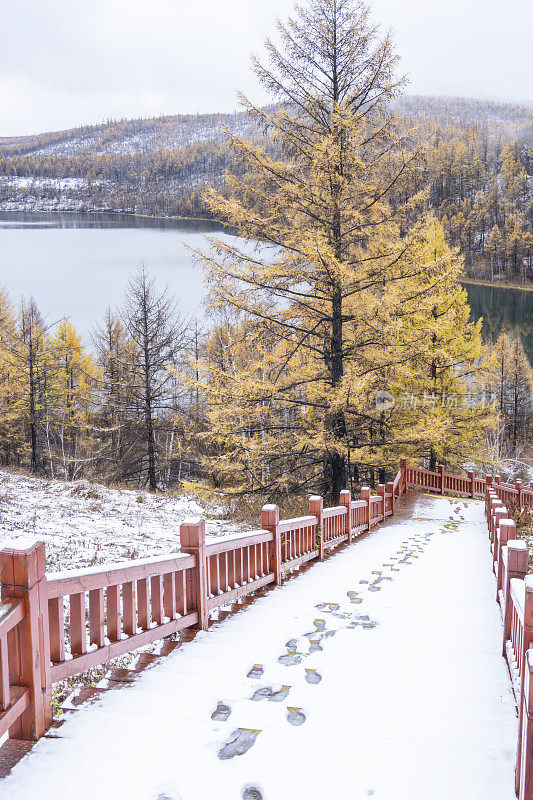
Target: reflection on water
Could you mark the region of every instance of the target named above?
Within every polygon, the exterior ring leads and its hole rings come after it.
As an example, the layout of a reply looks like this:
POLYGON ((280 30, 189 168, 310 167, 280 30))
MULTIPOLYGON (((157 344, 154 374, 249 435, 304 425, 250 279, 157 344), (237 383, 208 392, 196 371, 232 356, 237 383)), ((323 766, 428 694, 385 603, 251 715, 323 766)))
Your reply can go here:
POLYGON ((495 340, 503 328, 519 330, 530 361, 533 365, 533 292, 503 287, 466 284, 472 319, 483 317, 483 336, 486 341, 495 340))
POLYGON ((62 212, 0 212, 0 228, 45 228, 84 229, 149 228, 165 230, 174 229, 193 232, 208 232, 228 230, 218 223, 210 220, 179 218, 160 218, 127 214, 91 212, 84 213, 62 212))

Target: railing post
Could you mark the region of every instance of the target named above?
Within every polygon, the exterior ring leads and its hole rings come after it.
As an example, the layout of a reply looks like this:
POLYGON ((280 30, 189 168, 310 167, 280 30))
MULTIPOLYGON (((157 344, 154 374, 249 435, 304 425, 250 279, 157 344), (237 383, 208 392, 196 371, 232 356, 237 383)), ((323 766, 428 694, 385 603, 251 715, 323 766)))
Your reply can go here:
POLYGON ((533 575, 526 575, 525 580, 524 620, 522 652, 516 654, 518 659, 522 661, 523 666, 520 683, 520 694, 518 700, 518 734, 517 761, 515 777, 515 788, 518 796, 520 792, 520 781, 522 769, 522 740, 524 729, 524 719, 523 717, 524 705, 523 701, 524 697, 526 666, 526 653, 533 645, 533 575))
POLYGON ((515 483, 515 489, 517 490, 518 494, 517 499, 518 507, 519 511, 522 507, 523 503, 523 485, 521 480, 517 479, 515 483))
POLYGON ((489 505, 488 524, 490 533, 490 537, 491 547, 492 547, 494 543, 495 533, 495 529, 494 525, 495 521, 495 512, 497 508, 503 508, 503 502, 496 497, 491 499, 489 505))
POLYGON ((393 482, 387 482, 386 487, 386 493, 392 495, 391 500, 391 509, 394 516, 395 504, 394 489, 393 482))
POLYGON ((493 483, 496 484, 501 484, 501 476, 497 474, 493 476, 493 483))
POLYGON ((503 580, 504 568, 503 561, 504 553, 503 548, 507 546, 509 542, 516 539, 516 526, 514 520, 507 518, 501 520, 497 540, 496 575, 497 581, 496 598, 497 602, 499 597, 499 592, 503 587, 503 580))
POLYGON ((442 496, 445 492, 445 467, 442 463, 437 466, 437 472, 439 473, 440 493, 442 496))
POLYGON ((342 490, 340 493, 340 505, 345 507, 347 509, 345 525, 345 531, 348 535, 348 541, 350 544, 352 540, 351 531, 351 490, 342 490))
POLYGON ((468 470, 467 475, 470 481, 470 494, 471 498, 475 498, 476 494, 475 489, 475 475, 474 471, 469 471, 468 470))
POLYGON ((262 507, 261 518, 261 525, 264 530, 270 530, 273 534, 273 547, 275 584, 280 587, 282 580, 281 535, 279 529, 279 517, 280 519, 279 507, 275 504, 267 504, 262 507))
POLYGON ((485 480, 485 486, 487 490, 492 486, 493 478, 493 476, 491 475, 486 475, 485 480))
POLYGON ((489 519, 491 503, 492 499, 499 499, 496 493, 490 489, 486 490, 485 501, 485 514, 488 524, 489 519))
POLYGON ((506 643, 510 639, 511 631, 511 621, 512 603, 510 589, 510 582, 512 578, 525 579, 528 569, 528 548, 524 540, 514 540, 508 542, 507 546, 504 577, 503 594, 503 641, 502 654, 506 658, 506 643))
POLYGON ((208 610, 207 606, 208 598, 205 533, 205 520, 200 519, 193 522, 180 524, 180 533, 181 551, 195 556, 196 562, 194 570, 187 571, 190 584, 190 591, 195 603, 198 614, 198 627, 202 630, 208 630, 208 610))
POLYGON ((533 650, 527 649, 524 666, 525 673, 522 712, 522 735, 518 745, 520 749, 519 800, 529 800, 533 795, 533 650))
POLYGON ((493 560, 496 561, 497 555, 497 546, 499 531, 499 527, 502 520, 508 518, 508 513, 507 509, 503 506, 499 506, 494 510, 493 523, 493 545, 492 550, 493 556, 493 560))
POLYGON ((367 527, 367 530, 370 530, 371 525, 370 524, 370 505, 371 489, 367 486, 362 486, 361 489, 361 499, 366 502, 365 517, 365 523, 367 527))
POLYGON ((319 559, 324 561, 324 541, 323 518, 323 497, 316 495, 314 495, 309 498, 309 512, 317 518, 318 522, 318 529, 319 533, 318 546, 319 559))
POLYGON ((382 518, 384 521, 385 517, 385 493, 386 489, 385 484, 378 484, 377 490, 377 494, 381 497, 381 512, 382 518))
POLYGON ((403 493, 405 493, 407 489, 407 459, 404 457, 400 457, 400 470, 402 476, 400 480, 399 490, 399 497, 402 493, 402 486, 403 488, 403 493))
POLYGON ((0 551, 0 578, 2 586, 2 598, 25 599, 25 617, 19 624, 18 652, 12 660, 12 674, 15 683, 30 688, 30 704, 19 720, 8 730, 10 738, 26 740, 37 740, 44 734, 52 722, 51 695, 51 673, 49 639, 48 604, 45 588, 46 581, 45 576, 46 566, 45 543, 37 542, 24 549, 13 547, 0 551))

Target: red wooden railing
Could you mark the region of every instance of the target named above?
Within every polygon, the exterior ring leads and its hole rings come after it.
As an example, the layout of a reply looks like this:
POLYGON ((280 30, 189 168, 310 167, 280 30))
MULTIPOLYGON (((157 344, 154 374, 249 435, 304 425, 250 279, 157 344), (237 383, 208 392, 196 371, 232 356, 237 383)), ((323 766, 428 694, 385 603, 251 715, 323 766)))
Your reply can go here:
POLYGON ((198 622, 198 610, 191 578, 195 563, 195 557, 182 552, 169 557, 144 559, 108 566, 104 572, 91 569, 73 570, 64 575, 50 574, 45 576, 44 589, 48 602, 51 678, 52 682, 60 680, 176 632, 198 622), (69 611, 69 631, 65 630, 65 605, 69 611))
POLYGON ((223 537, 206 543, 204 520, 180 525, 181 552, 172 555, 125 562, 100 567, 45 574, 45 544, 34 543, 28 549, 1 551, 0 556, 3 604, 0 615, 0 736, 7 730, 12 738, 34 739, 42 735, 51 722, 51 691, 53 683, 192 626, 207 629, 211 611, 270 584, 281 584, 284 574, 310 560, 324 558, 325 551, 349 541, 393 513, 395 504, 406 488, 405 477, 400 470, 393 483, 379 486, 377 496, 364 487, 361 500, 352 500, 350 492, 341 492, 340 505, 324 509, 322 497, 311 496, 308 516, 280 521, 278 506, 264 505, 260 530, 223 537))
POLYGON ((15 735, 22 733, 22 717, 29 707, 30 703, 30 689, 20 684, 24 679, 20 662, 19 629, 26 616, 24 599, 7 601, 0 606, 0 738, 8 731, 13 738, 20 738, 15 735))
POLYGON ((472 472, 468 472, 466 476, 460 476, 446 472, 444 465, 439 465, 436 472, 419 467, 407 465, 403 458, 400 473, 405 475, 407 487, 443 494, 447 493, 459 496, 476 497, 484 497, 488 488, 492 489, 504 504, 512 501, 518 506, 524 508, 533 508, 533 482, 527 487, 523 486, 522 481, 518 480, 513 485, 502 483, 500 477, 488 475, 484 478, 478 477, 472 472))
POLYGON ((500 602, 504 611, 509 604, 509 623, 512 627, 511 581, 518 576, 514 563, 520 550, 513 544, 514 532, 504 525, 497 510, 508 496, 525 505, 533 505, 533 488, 501 484, 500 478, 449 475, 440 464, 436 472, 409 466, 404 458, 393 482, 378 485, 376 495, 363 486, 360 499, 353 499, 349 491, 341 492, 339 505, 325 509, 321 496, 310 497, 309 515, 281 521, 277 505, 263 506, 260 530, 206 541, 204 520, 180 525, 181 551, 172 555, 46 575, 44 543, 37 543, 20 550, 12 549, 0 551, 0 568, 3 606, 0 611, 0 735, 8 729, 10 738, 38 739, 51 723, 51 692, 53 683, 191 626, 207 629, 211 611, 271 584, 280 585, 286 573, 313 559, 324 559, 326 551, 349 542, 394 513, 396 504, 408 487, 435 492, 474 496, 486 495, 487 514, 495 516, 491 536, 500 602))
POLYGON ((499 603, 503 622, 503 654, 507 661, 518 713, 518 739, 515 777, 517 794, 520 800, 530 800, 533 795, 533 649, 533 575, 528 575, 528 548, 525 540, 516 540, 516 523, 508 517, 508 512, 501 498, 510 497, 516 502, 518 497, 522 503, 529 493, 516 486, 513 494, 509 486, 502 491, 499 482, 491 487, 490 482, 486 489, 485 505, 494 572, 496 577, 496 596, 499 603))

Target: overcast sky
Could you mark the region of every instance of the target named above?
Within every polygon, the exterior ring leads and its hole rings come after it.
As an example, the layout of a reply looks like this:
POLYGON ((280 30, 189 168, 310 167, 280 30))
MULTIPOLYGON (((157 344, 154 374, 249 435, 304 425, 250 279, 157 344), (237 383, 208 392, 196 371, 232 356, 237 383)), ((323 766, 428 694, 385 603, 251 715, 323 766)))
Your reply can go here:
MULTIPOLYGON (((56 130, 114 118, 232 110, 236 107, 235 92, 239 88, 256 101, 264 100, 249 69, 250 52, 261 53, 264 37, 273 31, 275 16, 286 17, 294 3, 287 0, 0 0, 0 136, 56 130)), ((533 102, 533 0, 374 0, 374 20, 393 31, 403 70, 410 75, 409 93, 458 95, 533 102)))

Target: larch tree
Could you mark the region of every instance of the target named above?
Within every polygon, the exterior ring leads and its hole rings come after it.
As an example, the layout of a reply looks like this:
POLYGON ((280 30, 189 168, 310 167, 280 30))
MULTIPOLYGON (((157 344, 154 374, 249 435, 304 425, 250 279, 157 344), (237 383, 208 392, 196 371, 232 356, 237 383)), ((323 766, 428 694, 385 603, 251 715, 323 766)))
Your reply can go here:
MULTIPOLYGON (((246 167, 245 177, 228 176, 229 199, 212 189, 207 200, 213 213, 228 222, 246 241, 262 243, 253 248, 210 238, 211 251, 203 256, 214 306, 234 309, 245 326, 254 325, 256 342, 268 342, 268 365, 251 365, 231 379, 237 404, 271 408, 276 418, 271 428, 272 459, 279 463, 279 450, 290 452, 292 465, 298 453, 301 466, 291 470, 291 485, 312 483, 333 498, 347 484, 349 429, 368 416, 367 405, 379 363, 386 349, 389 289, 400 274, 402 245, 388 198, 408 167, 394 119, 386 109, 404 82, 393 77, 397 60, 389 36, 381 38, 370 22, 368 7, 352 0, 316 0, 307 8, 298 7, 286 25, 278 24, 281 47, 267 39, 268 64, 254 60, 255 72, 275 103, 272 110, 259 109, 241 98, 250 116, 267 137, 264 147, 232 136, 232 146, 246 167), (282 158, 269 155, 269 140, 274 143, 282 158)), ((236 430, 237 444, 255 434, 236 430)), ((264 460, 269 458, 268 447, 254 447, 264 460)), ((287 469, 278 474, 281 486, 287 481, 287 469)), ((223 393, 223 406, 230 399, 223 393)))
MULTIPOLYGON (((397 61, 390 38, 371 25, 367 5, 351 0, 313 0, 306 9, 299 6, 286 25, 278 24, 280 47, 267 39, 268 64, 253 60, 256 74, 275 102, 269 109, 259 109, 242 97, 247 112, 265 136, 263 145, 231 136, 232 146, 246 168, 244 177, 229 175, 226 196, 212 189, 207 198, 213 214, 233 226, 246 244, 209 237, 210 250, 198 255, 207 270, 212 306, 234 314, 230 329, 215 331, 210 341, 217 358, 204 362, 204 381, 218 455, 210 464, 218 473, 225 464, 233 491, 247 489, 269 495, 311 487, 334 499, 350 482, 354 467, 368 456, 379 441, 382 418, 374 397, 393 370, 408 369, 421 345, 401 347, 401 328, 413 303, 409 292, 398 289, 428 272, 425 264, 416 263, 417 236, 410 232, 423 197, 404 198, 402 188, 417 159, 388 108, 404 83, 394 76, 397 61)), ((432 348, 428 330, 425 345, 432 348)))
POLYGON ((160 291, 143 265, 130 281, 121 315, 124 328, 133 345, 130 349, 129 361, 120 368, 126 369, 128 401, 129 408, 141 417, 142 422, 138 429, 138 473, 144 477, 151 491, 157 489, 162 457, 158 443, 158 434, 169 433, 172 441, 172 432, 179 402, 176 370, 183 360, 188 335, 187 326, 179 314, 176 301, 167 290, 160 291))
POLYGON ((456 249, 450 248, 446 242, 442 225, 434 218, 428 217, 414 230, 415 242, 406 259, 412 262, 409 277, 397 283, 398 300, 397 315, 400 322, 395 350, 400 354, 404 352, 408 357, 387 369, 387 382, 396 399, 396 406, 383 413, 384 444, 393 444, 392 454, 396 457, 401 450, 425 461, 432 471, 440 461, 456 466, 469 458, 483 446, 486 431, 495 425, 495 409, 485 389, 489 368, 481 338, 482 319, 472 323, 465 289, 459 283, 464 261, 456 249))
POLYGON ((0 289, 0 450, 2 462, 7 465, 21 463, 24 449, 24 437, 22 429, 21 408, 21 391, 15 379, 15 344, 17 337, 16 319, 6 291, 0 289))
POLYGON ((140 411, 140 402, 135 408, 130 393, 130 381, 133 382, 134 366, 136 359, 136 346, 128 334, 120 318, 108 307, 103 322, 93 331, 93 340, 101 373, 101 382, 99 386, 100 420, 99 436, 101 443, 99 463, 105 474, 112 480, 121 480, 129 478, 137 449, 136 427, 140 411))
POLYGON ((519 458, 523 449, 530 446, 533 435, 533 371, 518 332, 503 330, 492 348, 492 369, 488 386, 494 396, 501 415, 502 429, 499 457, 519 458))
POLYGON ((46 364, 45 362, 46 329, 40 313, 34 300, 30 298, 30 302, 22 302, 16 321, 11 316, 11 324, 4 330, 3 345, 8 393, 10 398, 10 413, 12 421, 18 420, 19 435, 23 442, 23 447, 30 454, 28 459, 31 471, 35 473, 44 471, 42 447, 43 438, 42 434, 45 409, 46 364))
POLYGON ((46 344, 45 358, 47 373, 46 395, 47 401, 47 412, 51 419, 52 434, 56 442, 56 458, 60 465, 60 470, 66 480, 72 480, 79 476, 88 463, 95 459, 92 451, 95 402, 95 393, 99 377, 97 367, 91 354, 86 351, 79 335, 69 321, 61 321, 54 335, 49 338, 46 344))

